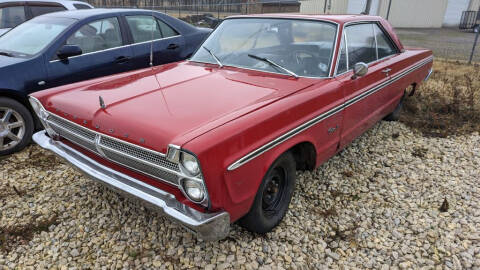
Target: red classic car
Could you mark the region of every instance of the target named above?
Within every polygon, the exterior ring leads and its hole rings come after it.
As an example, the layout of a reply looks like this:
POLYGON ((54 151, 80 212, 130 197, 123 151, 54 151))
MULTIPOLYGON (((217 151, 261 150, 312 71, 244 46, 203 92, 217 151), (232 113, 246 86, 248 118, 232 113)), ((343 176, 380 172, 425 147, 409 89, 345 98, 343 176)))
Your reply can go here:
POLYGON ((381 119, 395 120, 400 112, 403 99, 430 75, 433 57, 431 51, 417 48, 404 48, 388 23, 380 17, 343 15, 333 16, 291 15, 233 16, 223 21, 189 60, 64 86, 35 93, 29 99, 46 129, 35 134, 34 139, 41 147, 51 150, 97 181, 140 200, 208 240, 226 237, 231 223, 237 221, 251 232, 264 233, 273 229, 284 217, 295 187, 295 171, 316 168, 381 119))

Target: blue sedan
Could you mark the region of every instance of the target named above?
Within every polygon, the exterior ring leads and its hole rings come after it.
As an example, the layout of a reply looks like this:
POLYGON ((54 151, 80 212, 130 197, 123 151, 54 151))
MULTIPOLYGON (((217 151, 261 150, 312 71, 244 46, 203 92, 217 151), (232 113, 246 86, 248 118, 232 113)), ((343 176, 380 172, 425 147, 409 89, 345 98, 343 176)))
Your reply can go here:
POLYGON ((211 29, 198 28, 162 13, 135 9, 92 9, 51 13, 37 17, 18 26, 0 37, 0 156, 21 150, 30 142, 31 136, 38 122, 32 115, 32 111, 27 101, 27 95, 33 92, 61 85, 112 74, 147 67, 151 64, 156 65, 187 59, 192 54, 211 31, 211 29), (149 51, 154 50, 152 59, 149 51))

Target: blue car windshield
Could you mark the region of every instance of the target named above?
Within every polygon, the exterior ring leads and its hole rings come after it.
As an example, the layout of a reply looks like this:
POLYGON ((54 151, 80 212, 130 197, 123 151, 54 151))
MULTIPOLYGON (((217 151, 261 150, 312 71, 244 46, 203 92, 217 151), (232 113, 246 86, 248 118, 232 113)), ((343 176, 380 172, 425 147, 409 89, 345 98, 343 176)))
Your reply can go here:
POLYGON ((41 51, 46 47, 60 34, 68 27, 75 23, 74 19, 65 18, 43 17, 38 17, 21 24, 0 37, 0 52, 8 53, 14 55, 14 56, 25 57, 33 56, 41 51))
POLYGON ((288 74, 296 76, 317 77, 327 77, 329 73, 336 36, 337 27, 335 24, 323 21, 316 21, 289 19, 238 18, 224 20, 202 45, 191 59, 191 61, 209 63, 270 72, 288 74))

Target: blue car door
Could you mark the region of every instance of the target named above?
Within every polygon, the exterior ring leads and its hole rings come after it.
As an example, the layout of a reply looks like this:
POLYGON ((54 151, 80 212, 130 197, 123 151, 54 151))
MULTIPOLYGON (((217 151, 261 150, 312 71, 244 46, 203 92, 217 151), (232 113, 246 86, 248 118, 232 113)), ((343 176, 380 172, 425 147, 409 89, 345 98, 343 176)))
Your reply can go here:
POLYGON ((47 68, 49 81, 47 86, 51 87, 113 74, 131 70, 133 66, 131 60, 133 55, 131 46, 125 46, 126 42, 123 36, 118 17, 111 17, 93 21, 85 24, 78 28, 74 33, 69 36, 65 37, 66 41, 57 50, 61 48, 64 44, 72 45, 76 45, 82 49, 82 54, 63 60, 58 59, 55 53, 47 63, 47 68))
POLYGON ((185 47, 184 38, 173 28, 161 20, 149 15, 125 15, 126 24, 129 28, 132 42, 132 47, 134 58, 132 62, 135 68, 141 68, 149 65, 150 59, 150 52, 153 48, 153 65, 158 65, 183 60, 182 55, 182 51, 185 47))

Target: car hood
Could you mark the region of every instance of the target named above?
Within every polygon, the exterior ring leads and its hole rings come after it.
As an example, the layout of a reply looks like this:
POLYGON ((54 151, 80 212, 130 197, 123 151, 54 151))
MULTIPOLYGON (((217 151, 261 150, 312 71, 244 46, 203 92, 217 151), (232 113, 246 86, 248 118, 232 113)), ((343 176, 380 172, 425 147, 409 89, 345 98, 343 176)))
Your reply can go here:
POLYGON ((313 84, 314 79, 302 78, 296 79, 286 76, 232 68, 221 69, 207 65, 190 62, 180 62, 104 78, 69 86, 60 87, 37 95, 49 111, 92 129, 164 153, 169 143, 181 145, 189 140, 238 117, 313 84), (105 103, 105 108, 101 108, 101 102, 105 103))
POLYGON ((28 59, 24 58, 12 57, 0 55, 0 69, 9 67, 19 63, 22 63, 28 61, 28 59))

